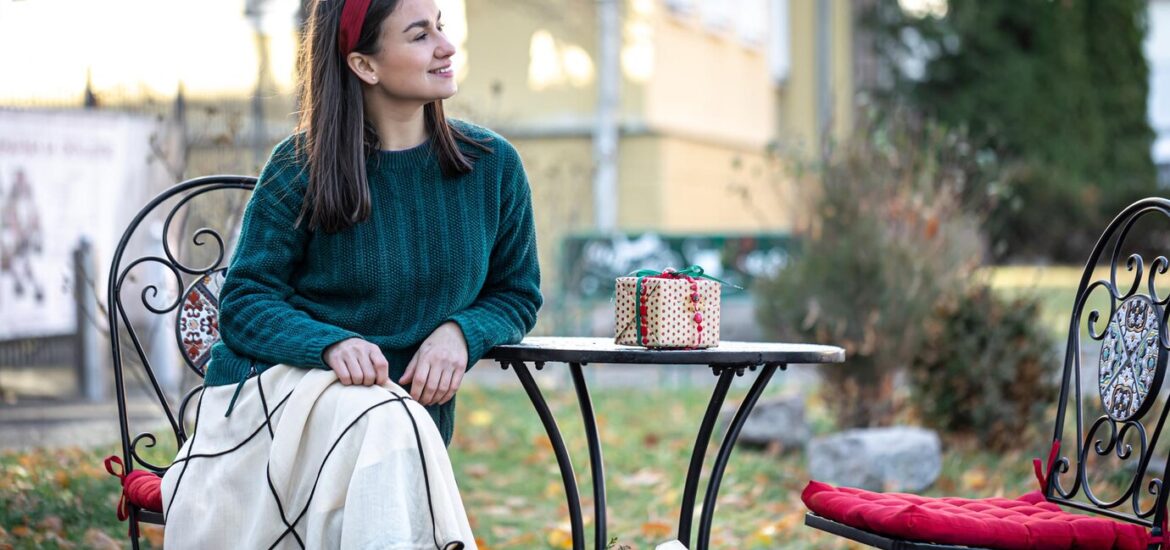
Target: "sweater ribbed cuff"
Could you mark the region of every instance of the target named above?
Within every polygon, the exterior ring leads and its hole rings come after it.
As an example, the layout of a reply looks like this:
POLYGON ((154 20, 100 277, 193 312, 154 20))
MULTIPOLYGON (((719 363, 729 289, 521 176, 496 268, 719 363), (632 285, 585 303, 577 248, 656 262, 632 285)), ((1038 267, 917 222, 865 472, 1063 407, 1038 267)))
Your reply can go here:
POLYGON ((362 338, 359 334, 336 327, 331 327, 326 330, 307 339, 304 343, 305 356, 298 358, 304 362, 301 366, 329 368, 324 359, 324 351, 334 344, 352 338, 362 338))
POLYGON ((487 351, 486 334, 481 324, 477 318, 477 313, 473 310, 464 310, 453 315, 446 320, 455 322, 460 326, 467 344, 468 360, 467 368, 468 370, 478 362, 487 351))

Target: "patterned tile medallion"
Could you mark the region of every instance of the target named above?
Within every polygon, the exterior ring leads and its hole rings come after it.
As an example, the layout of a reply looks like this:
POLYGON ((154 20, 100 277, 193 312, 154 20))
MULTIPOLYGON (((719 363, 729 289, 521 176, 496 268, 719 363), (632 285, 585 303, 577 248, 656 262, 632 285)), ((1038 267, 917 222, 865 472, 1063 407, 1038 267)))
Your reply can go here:
POLYGON ((219 301, 218 296, 223 282, 225 270, 219 269, 198 279, 186 291, 177 318, 178 337, 184 358, 188 364, 202 376, 209 357, 212 345, 220 339, 218 320, 219 310, 219 301))
POLYGON ((1157 306, 1147 297, 1139 295, 1126 299, 1116 311, 1107 328, 1100 355, 1098 376, 1100 393, 1107 414, 1114 420, 1124 421, 1144 413, 1157 394, 1156 388, 1161 382, 1166 356, 1159 342, 1159 327, 1161 316, 1157 306))

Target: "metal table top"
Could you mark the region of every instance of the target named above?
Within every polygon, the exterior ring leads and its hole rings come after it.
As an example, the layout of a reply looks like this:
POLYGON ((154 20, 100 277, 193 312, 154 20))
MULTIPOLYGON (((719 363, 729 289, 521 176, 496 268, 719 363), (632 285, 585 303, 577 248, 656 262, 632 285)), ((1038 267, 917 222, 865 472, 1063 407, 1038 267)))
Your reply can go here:
POLYGON ((583 363, 738 365, 842 363, 845 357, 844 349, 838 347, 808 344, 749 342, 721 342, 718 347, 692 350, 657 350, 615 344, 612 339, 581 337, 528 337, 518 344, 496 346, 483 357, 498 361, 525 361, 583 363))

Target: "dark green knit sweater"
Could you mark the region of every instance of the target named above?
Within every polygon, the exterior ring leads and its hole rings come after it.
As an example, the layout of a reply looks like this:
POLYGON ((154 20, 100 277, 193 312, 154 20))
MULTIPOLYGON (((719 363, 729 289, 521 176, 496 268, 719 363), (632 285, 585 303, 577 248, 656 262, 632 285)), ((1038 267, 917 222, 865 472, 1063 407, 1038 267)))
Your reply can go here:
MULTIPOLYGON (((467 135, 486 144, 494 151, 480 154, 470 174, 445 180, 429 142, 405 151, 379 151, 367 160, 372 212, 367 220, 338 233, 312 232, 296 224, 307 185, 307 172, 290 136, 275 147, 245 212, 239 237, 220 295, 221 342, 214 346, 204 384, 211 386, 235 384, 247 377, 253 365, 258 373, 275 364, 324 369, 323 352, 329 345, 357 336, 379 346, 389 362, 390 379, 397 382, 421 342, 444 321, 455 321, 462 329, 468 345, 469 368, 495 345, 518 342, 533 327, 542 299, 530 190, 520 158, 514 148, 499 135, 469 123, 451 121, 467 135)), ((454 398, 444 405, 427 407, 448 445, 453 432, 454 398)))

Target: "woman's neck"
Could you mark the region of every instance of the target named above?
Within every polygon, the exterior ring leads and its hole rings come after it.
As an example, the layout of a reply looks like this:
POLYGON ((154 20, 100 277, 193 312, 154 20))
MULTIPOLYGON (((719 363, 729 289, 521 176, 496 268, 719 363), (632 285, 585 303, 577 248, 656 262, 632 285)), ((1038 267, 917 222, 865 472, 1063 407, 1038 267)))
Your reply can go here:
POLYGON ((428 138, 424 117, 424 108, 420 106, 412 106, 390 105, 383 101, 369 97, 374 94, 368 94, 366 98, 366 116, 378 135, 379 141, 379 148, 383 150, 396 150, 409 149, 422 143, 428 138))

